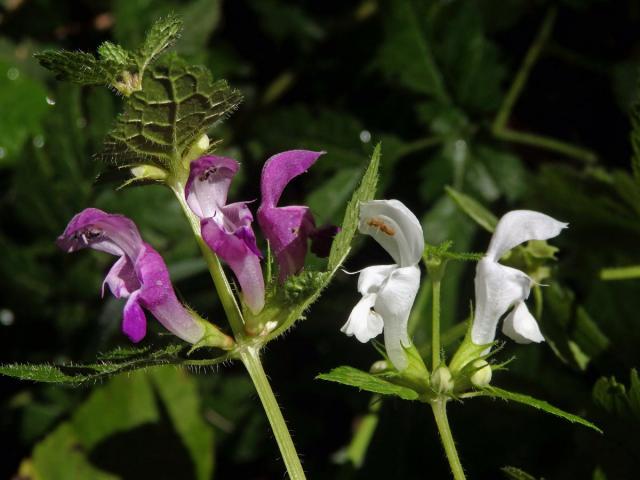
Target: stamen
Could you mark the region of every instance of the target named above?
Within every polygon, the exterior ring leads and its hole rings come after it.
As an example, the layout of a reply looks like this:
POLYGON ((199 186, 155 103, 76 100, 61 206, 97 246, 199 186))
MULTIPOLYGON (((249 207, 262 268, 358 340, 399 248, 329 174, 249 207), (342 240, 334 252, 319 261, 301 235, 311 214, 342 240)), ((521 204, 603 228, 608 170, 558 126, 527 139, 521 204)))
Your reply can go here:
POLYGON ((198 177, 199 181, 209 181, 210 183, 214 182, 212 177, 217 173, 218 167, 214 166, 212 167, 211 167, 206 170, 198 177))

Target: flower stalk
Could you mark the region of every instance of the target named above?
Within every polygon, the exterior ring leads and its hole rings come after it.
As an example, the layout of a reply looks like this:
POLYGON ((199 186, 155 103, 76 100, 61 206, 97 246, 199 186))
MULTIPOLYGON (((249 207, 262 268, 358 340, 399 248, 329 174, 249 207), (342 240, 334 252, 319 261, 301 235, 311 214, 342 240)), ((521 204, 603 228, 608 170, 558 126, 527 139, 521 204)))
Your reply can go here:
POLYGON ((463 468, 460 461, 447 417, 446 405, 447 399, 442 397, 431 402, 431 406, 440 436, 453 476, 454 480, 466 480, 463 468))

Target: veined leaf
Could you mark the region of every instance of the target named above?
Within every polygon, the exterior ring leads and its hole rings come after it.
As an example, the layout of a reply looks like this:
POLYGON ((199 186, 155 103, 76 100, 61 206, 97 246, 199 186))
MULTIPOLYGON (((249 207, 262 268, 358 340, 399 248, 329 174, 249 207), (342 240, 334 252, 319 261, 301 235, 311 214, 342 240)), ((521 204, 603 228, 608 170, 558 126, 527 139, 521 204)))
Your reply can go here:
POLYGON ((486 394, 492 397, 496 397, 508 401, 518 402, 546 412, 574 423, 578 423, 584 426, 592 429, 603 434, 602 430, 592 423, 577 415, 571 414, 551 405, 548 402, 531 397, 530 396, 505 390, 495 387, 490 386, 483 389, 486 394))
POLYGON ((105 60, 110 61, 123 66, 127 66, 133 63, 133 59, 128 51, 119 45, 108 41, 104 41, 98 48, 98 53, 101 59, 105 60))
POLYGON ((463 193, 456 190, 451 187, 447 186, 446 190, 448 194, 458 206, 462 210, 472 219, 486 230, 490 232, 494 231, 498 221, 497 217, 474 199, 463 193))
POLYGON ((334 369, 328 373, 320 374, 315 378, 318 379, 335 382, 345 385, 356 387, 362 390, 385 395, 394 395, 406 400, 417 400, 419 396, 418 392, 406 387, 394 384, 382 378, 349 366, 342 366, 334 369))
POLYGON ((107 138, 104 151, 98 157, 111 161, 120 166, 128 166, 134 164, 153 164, 161 168, 171 171, 192 144, 212 127, 217 122, 225 118, 237 108, 242 98, 238 91, 230 88, 224 80, 214 82, 209 71, 201 66, 193 66, 176 56, 172 56, 149 69, 144 76, 141 90, 134 93, 127 99, 123 113, 119 116, 116 125, 107 138))

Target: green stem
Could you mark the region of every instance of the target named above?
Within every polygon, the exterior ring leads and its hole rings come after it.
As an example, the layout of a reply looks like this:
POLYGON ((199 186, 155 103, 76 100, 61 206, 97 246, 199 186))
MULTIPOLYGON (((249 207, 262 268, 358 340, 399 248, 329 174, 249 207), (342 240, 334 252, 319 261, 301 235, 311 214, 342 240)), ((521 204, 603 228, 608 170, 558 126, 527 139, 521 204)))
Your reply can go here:
POLYGON ((431 405, 442 443, 451 468, 454 480, 464 480, 466 479, 455 445, 449 424, 446 409, 446 399, 441 398, 431 402, 431 405))
POLYGON ((170 186, 175 194, 192 228, 194 235, 203 255, 229 323, 237 340, 244 338, 245 334, 243 317, 240 308, 238 304, 218 258, 205 243, 201 235, 200 226, 200 221, 187 204, 184 195, 184 187, 180 182, 176 182, 170 186))
POLYGON ((290 480, 304 480, 306 477, 290 434, 278 404, 260 360, 257 347, 246 346, 240 353, 240 358, 245 366, 253 382, 264 409, 277 442, 289 475, 290 480))
POLYGON ((509 89, 492 125, 492 132, 499 139, 532 146, 555 152, 590 163, 597 160, 595 153, 591 151, 560 140, 537 134, 512 130, 507 127, 509 117, 529 78, 531 70, 538 59, 543 48, 550 36, 556 17, 556 8, 551 8, 547 13, 536 37, 529 49, 509 89))
POLYGON ((440 290, 441 282, 439 278, 435 278, 431 280, 432 286, 432 372, 436 369, 440 363, 441 348, 440 337, 440 290))

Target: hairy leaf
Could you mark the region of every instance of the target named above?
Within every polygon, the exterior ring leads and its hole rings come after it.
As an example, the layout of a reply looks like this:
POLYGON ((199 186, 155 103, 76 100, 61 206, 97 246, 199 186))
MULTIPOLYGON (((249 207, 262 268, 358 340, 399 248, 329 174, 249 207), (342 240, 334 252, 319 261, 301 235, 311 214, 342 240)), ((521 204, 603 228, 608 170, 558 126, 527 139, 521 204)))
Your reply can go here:
POLYGON ((510 466, 506 466, 501 468, 502 471, 509 480, 537 480, 535 477, 520 469, 516 467, 510 466))
POLYGON ((24 380, 52 383, 60 383, 72 385, 78 385, 103 379, 116 374, 165 364, 186 365, 211 365, 227 360, 228 355, 212 360, 199 360, 186 357, 189 346, 184 344, 174 344, 158 350, 147 348, 117 349, 101 356, 98 363, 88 364, 64 364, 60 365, 38 364, 10 364, 0 365, 0 374, 24 380))
POLYGON ((173 45, 179 36, 182 29, 182 20, 178 17, 174 15, 169 15, 153 23, 141 47, 136 53, 142 71, 161 53, 173 45))
POLYGON ((225 81, 221 80, 214 82, 209 71, 202 66, 191 66, 178 57, 173 56, 149 69, 144 76, 141 90, 134 93, 127 99, 123 113, 118 118, 116 125, 107 138, 104 151, 98 156, 105 160, 109 160, 120 166, 127 166, 141 163, 152 164, 170 171, 180 160, 190 146, 217 122, 223 119, 235 110, 241 101, 241 95, 237 90, 231 89, 225 81))
POLYGON ((104 85, 114 83, 118 75, 122 69, 121 65, 110 60, 99 60, 93 55, 89 53, 60 50, 47 50, 35 54, 41 65, 55 73, 57 78, 61 80, 65 80, 82 85, 104 85))
POLYGON ((382 378, 349 366, 342 366, 334 369, 328 373, 320 374, 315 378, 318 379, 335 382, 345 385, 356 387, 362 390, 385 395, 394 395, 406 400, 416 400, 420 397, 417 392, 409 388, 394 384, 382 378))
POLYGON ((574 423, 578 423, 584 426, 603 434, 602 430, 592 423, 579 416, 566 412, 552 405, 545 401, 534 398, 530 396, 501 389, 496 387, 490 386, 483 389, 486 394, 492 397, 500 398, 506 401, 512 401, 524 404, 559 417, 574 423))

